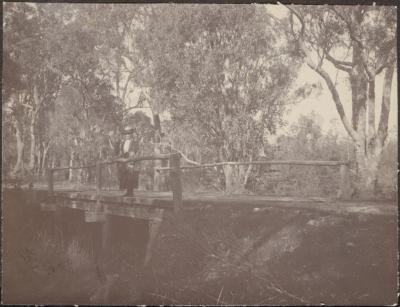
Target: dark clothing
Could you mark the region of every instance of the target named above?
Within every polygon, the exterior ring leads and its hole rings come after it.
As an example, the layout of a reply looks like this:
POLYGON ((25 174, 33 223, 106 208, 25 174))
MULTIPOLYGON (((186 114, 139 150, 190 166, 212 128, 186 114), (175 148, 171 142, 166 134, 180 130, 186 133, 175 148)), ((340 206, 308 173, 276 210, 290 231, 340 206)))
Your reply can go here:
POLYGON ((122 169, 121 188, 123 189, 127 188, 127 194, 129 195, 133 195, 133 189, 138 188, 139 184, 139 172, 130 167, 125 164, 122 169))
MULTIPOLYGON (((123 189, 127 189, 127 193, 125 193, 129 196, 133 196, 133 189, 137 189, 139 186, 139 171, 136 166, 135 163, 121 163, 118 165, 119 173, 119 185, 121 190, 123 189)), ((129 157, 128 153, 126 153, 123 157, 128 158, 129 157)))

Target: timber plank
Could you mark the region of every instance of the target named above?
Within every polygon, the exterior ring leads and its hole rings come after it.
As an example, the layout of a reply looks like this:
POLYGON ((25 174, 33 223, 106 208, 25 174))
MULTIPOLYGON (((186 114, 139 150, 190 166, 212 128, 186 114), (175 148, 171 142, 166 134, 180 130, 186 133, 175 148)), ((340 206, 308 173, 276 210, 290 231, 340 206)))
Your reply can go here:
MULTIPOLYGON (((220 193, 183 193, 182 208, 191 208, 205 206, 232 206, 252 208, 260 208, 277 207, 289 209, 316 210, 342 212, 360 214, 397 214, 397 205, 395 201, 346 201, 337 199, 312 197, 305 198, 299 197, 281 197, 246 195, 227 195, 220 193)), ((94 210, 100 204, 110 206, 108 210, 112 211, 111 207, 114 208, 126 207, 143 208, 146 210, 157 208, 169 210, 173 210, 173 201, 171 192, 157 192, 135 191, 135 197, 124 197, 122 191, 101 191, 101 193, 96 193, 96 191, 67 191, 55 190, 54 192, 56 199, 72 203, 71 206, 80 207, 85 210, 94 210), (88 202, 92 205, 79 205, 80 201, 88 202)), ((116 214, 131 214, 128 209, 115 209, 116 214)), ((26 191, 29 193, 41 193, 46 198, 47 190, 26 191)))

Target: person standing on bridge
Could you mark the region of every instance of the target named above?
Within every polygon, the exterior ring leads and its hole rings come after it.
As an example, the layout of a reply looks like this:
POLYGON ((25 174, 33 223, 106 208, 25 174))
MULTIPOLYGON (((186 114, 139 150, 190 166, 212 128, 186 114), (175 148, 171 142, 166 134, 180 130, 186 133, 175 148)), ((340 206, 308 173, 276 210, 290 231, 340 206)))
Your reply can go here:
MULTIPOLYGON (((134 188, 138 188, 139 182, 139 177, 140 167, 138 162, 127 162, 129 163, 124 163, 121 169, 121 175, 122 187, 127 189, 125 196, 133 196, 133 192, 134 188)), ((133 158, 137 156, 139 151, 139 139, 137 131, 131 126, 127 126, 122 133, 125 137, 122 150, 123 154, 123 158, 133 158)))

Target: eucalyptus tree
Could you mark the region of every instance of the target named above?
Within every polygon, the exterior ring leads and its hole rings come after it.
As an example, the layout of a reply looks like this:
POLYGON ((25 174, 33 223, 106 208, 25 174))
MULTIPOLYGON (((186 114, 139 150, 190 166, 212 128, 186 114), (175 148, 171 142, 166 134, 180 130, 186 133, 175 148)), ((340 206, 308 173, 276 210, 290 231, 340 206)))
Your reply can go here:
POLYGON ((396 11, 395 7, 373 6, 357 6, 287 6, 290 14, 287 30, 293 41, 297 54, 303 57, 305 63, 323 79, 330 92, 343 125, 356 148, 356 161, 361 184, 359 189, 368 195, 373 194, 376 187, 378 170, 388 133, 388 123, 391 101, 391 90, 397 58, 396 53, 397 32, 396 25, 396 11), (351 96, 350 103, 352 107, 352 113, 350 117, 345 113, 340 92, 332 76, 328 71, 328 63, 335 68, 350 86, 351 96), (381 102, 379 123, 375 123, 377 102, 381 102), (380 83, 382 87, 382 95, 380 99, 375 96, 376 88, 380 83), (378 83, 377 79, 383 77, 383 82, 378 83))
POLYGON ((10 54, 10 50, 5 48, 8 46, 4 44, 3 55, 3 72, 2 101, 2 136, 3 144, 7 143, 8 145, 4 155, 3 164, 3 169, 11 170, 10 164, 15 163, 11 171, 15 174, 23 169, 24 137, 24 108, 22 104, 22 100, 21 93, 23 89, 23 83, 20 72, 20 68, 16 62, 12 58, 10 54), (12 149, 14 153, 9 152, 12 149), (13 157, 17 159, 14 161, 13 157))
MULTIPOLYGON (((141 68, 139 64, 141 60, 134 41, 137 29, 141 26, 141 20, 143 15, 145 6, 137 4, 96 4, 94 9, 92 4, 88 5, 92 29, 97 32, 103 43, 98 46, 99 57, 101 68, 99 72, 110 80, 110 84, 112 88, 112 92, 119 107, 116 114, 116 122, 119 130, 124 130, 123 126, 132 120, 131 113, 148 106, 149 100, 145 98, 144 90, 135 81, 140 78, 141 68)), ((117 150, 120 146, 121 140, 121 133, 115 133, 109 143, 117 150)), ((142 127, 140 121, 137 126, 142 127)), ((146 129, 141 133, 146 134, 146 129)))
POLYGON ((36 166, 37 130, 37 125, 40 113, 49 105, 53 103, 58 93, 61 83, 61 76, 51 68, 52 50, 51 43, 52 39, 47 31, 55 27, 58 21, 42 7, 34 4, 22 3, 7 3, 5 7, 4 22, 4 56, 5 68, 15 66, 16 70, 11 74, 3 75, 7 92, 5 96, 6 104, 5 110, 12 116, 17 143, 17 160, 14 170, 14 174, 23 168, 24 143, 26 135, 30 142, 29 159, 29 168, 32 172, 36 166))
MULTIPOLYGON (((112 131, 116 131, 119 121, 118 111, 123 107, 111 93, 111 76, 105 75, 100 61, 107 56, 100 52, 110 44, 101 31, 108 27, 104 22, 101 27, 93 23, 93 13, 91 8, 84 5, 11 3, 5 6, 4 35, 5 56, 7 72, 12 71, 12 66, 17 68, 14 73, 4 74, 6 86, 6 109, 13 118, 17 143, 17 160, 15 171, 22 167, 25 142, 30 141, 29 167, 32 171, 37 166, 43 166, 51 144, 55 146, 50 152, 55 155, 60 155, 67 148, 80 150, 81 159, 89 159, 85 152, 92 153, 99 140, 112 131), (68 89, 73 89, 77 92, 74 103, 69 103, 64 94, 62 101, 67 105, 66 109, 55 103, 63 91, 68 93, 68 89), (71 129, 61 130, 57 133, 58 126, 70 115, 73 120, 64 121, 71 129), (66 142, 62 152, 55 150, 61 148, 59 142, 66 142), (63 136, 60 131, 65 131, 63 136)), ((97 155, 101 155, 102 146, 98 146, 97 155)), ((70 157, 76 154, 71 152, 70 157)), ((103 142, 109 143, 109 139, 103 142)))
MULTIPOLYGON (((167 110, 178 127, 191 130, 201 142, 213 152, 212 161, 247 161, 256 159, 263 145, 264 136, 268 133, 274 133, 279 124, 284 107, 286 94, 296 74, 297 63, 291 59, 287 43, 275 25, 275 21, 266 14, 263 6, 249 5, 161 5, 152 9, 145 20, 143 30, 137 33, 136 42, 145 64, 143 68, 142 83, 150 88, 150 97, 160 110, 167 110)), ((243 190, 252 168, 241 166, 234 168, 227 166, 224 170, 226 190, 230 192, 243 190)))

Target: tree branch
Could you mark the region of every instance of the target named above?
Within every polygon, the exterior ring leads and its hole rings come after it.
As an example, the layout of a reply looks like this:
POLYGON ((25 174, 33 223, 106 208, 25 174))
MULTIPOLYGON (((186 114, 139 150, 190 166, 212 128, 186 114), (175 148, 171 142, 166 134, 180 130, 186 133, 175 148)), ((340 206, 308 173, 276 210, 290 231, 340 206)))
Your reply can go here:
MULTIPOLYGON (((320 65, 315 64, 311 59, 309 52, 306 49, 302 40, 304 35, 305 27, 304 21, 301 15, 294 9, 286 5, 283 5, 295 15, 296 15, 302 25, 301 34, 298 41, 300 48, 306 56, 306 62, 308 66, 319 74, 325 81, 330 91, 337 110, 344 126, 347 132, 355 142, 358 138, 356 131, 352 128, 348 119, 346 115, 339 95, 336 88, 329 75, 326 71, 322 69, 320 65)), ((344 19, 343 19, 346 23, 348 22, 344 19)))
POLYGON ((330 77, 327 72, 320 67, 313 64, 314 63, 307 62, 308 66, 315 71, 323 78, 327 85, 329 90, 330 90, 332 97, 333 100, 342 122, 347 132, 351 138, 355 141, 357 141, 358 137, 356 132, 351 126, 349 120, 348 120, 344 110, 343 105, 340 98, 336 88, 330 77))
POLYGON ((391 63, 388 61, 389 57, 389 56, 392 50, 396 45, 397 37, 397 32, 395 36, 395 37, 386 44, 386 52, 384 56, 384 57, 380 58, 382 59, 382 63, 375 71, 375 75, 380 74, 387 66, 388 68, 391 63))
POLYGON ((351 68, 353 65, 353 63, 351 62, 341 61, 334 58, 327 52, 325 54, 325 58, 329 61, 338 69, 346 72, 349 73, 351 72, 351 68))
POLYGON ((373 145, 371 143, 375 136, 375 82, 371 80, 368 84, 368 97, 367 101, 368 113, 368 133, 369 145, 373 145))
POLYGON ((130 73, 127 78, 127 79, 123 88, 123 92, 122 97, 121 96, 123 102, 125 102, 125 100, 128 88, 128 85, 133 76, 133 73, 130 73))
POLYGON ((138 104, 136 105, 123 110, 123 114, 125 114, 129 111, 133 109, 138 109, 149 108, 151 107, 145 107, 140 105, 142 104, 138 104))
POLYGON ((21 105, 30 109, 31 110, 33 110, 33 107, 31 105, 23 103, 21 103, 21 105))
POLYGON ((301 24, 301 29, 299 35, 299 37, 303 37, 304 35, 305 28, 305 24, 303 18, 299 12, 290 6, 282 3, 278 2, 278 4, 283 5, 285 7, 296 16, 301 24))
POLYGON ((361 60, 364 69, 370 81, 374 80, 375 76, 374 71, 371 70, 368 66, 367 55, 366 57, 365 51, 365 47, 361 40, 355 35, 351 22, 349 21, 340 13, 332 6, 330 6, 330 9, 341 19, 345 22, 347 29, 348 27, 349 35, 351 40, 357 43, 358 47, 360 48, 361 60))
POLYGON ((158 143, 160 144, 169 146, 171 149, 171 150, 175 151, 180 154, 185 161, 191 164, 198 165, 202 165, 198 162, 194 161, 190 159, 184 154, 183 153, 183 152, 175 148, 171 145, 169 144, 171 143, 158 143))

